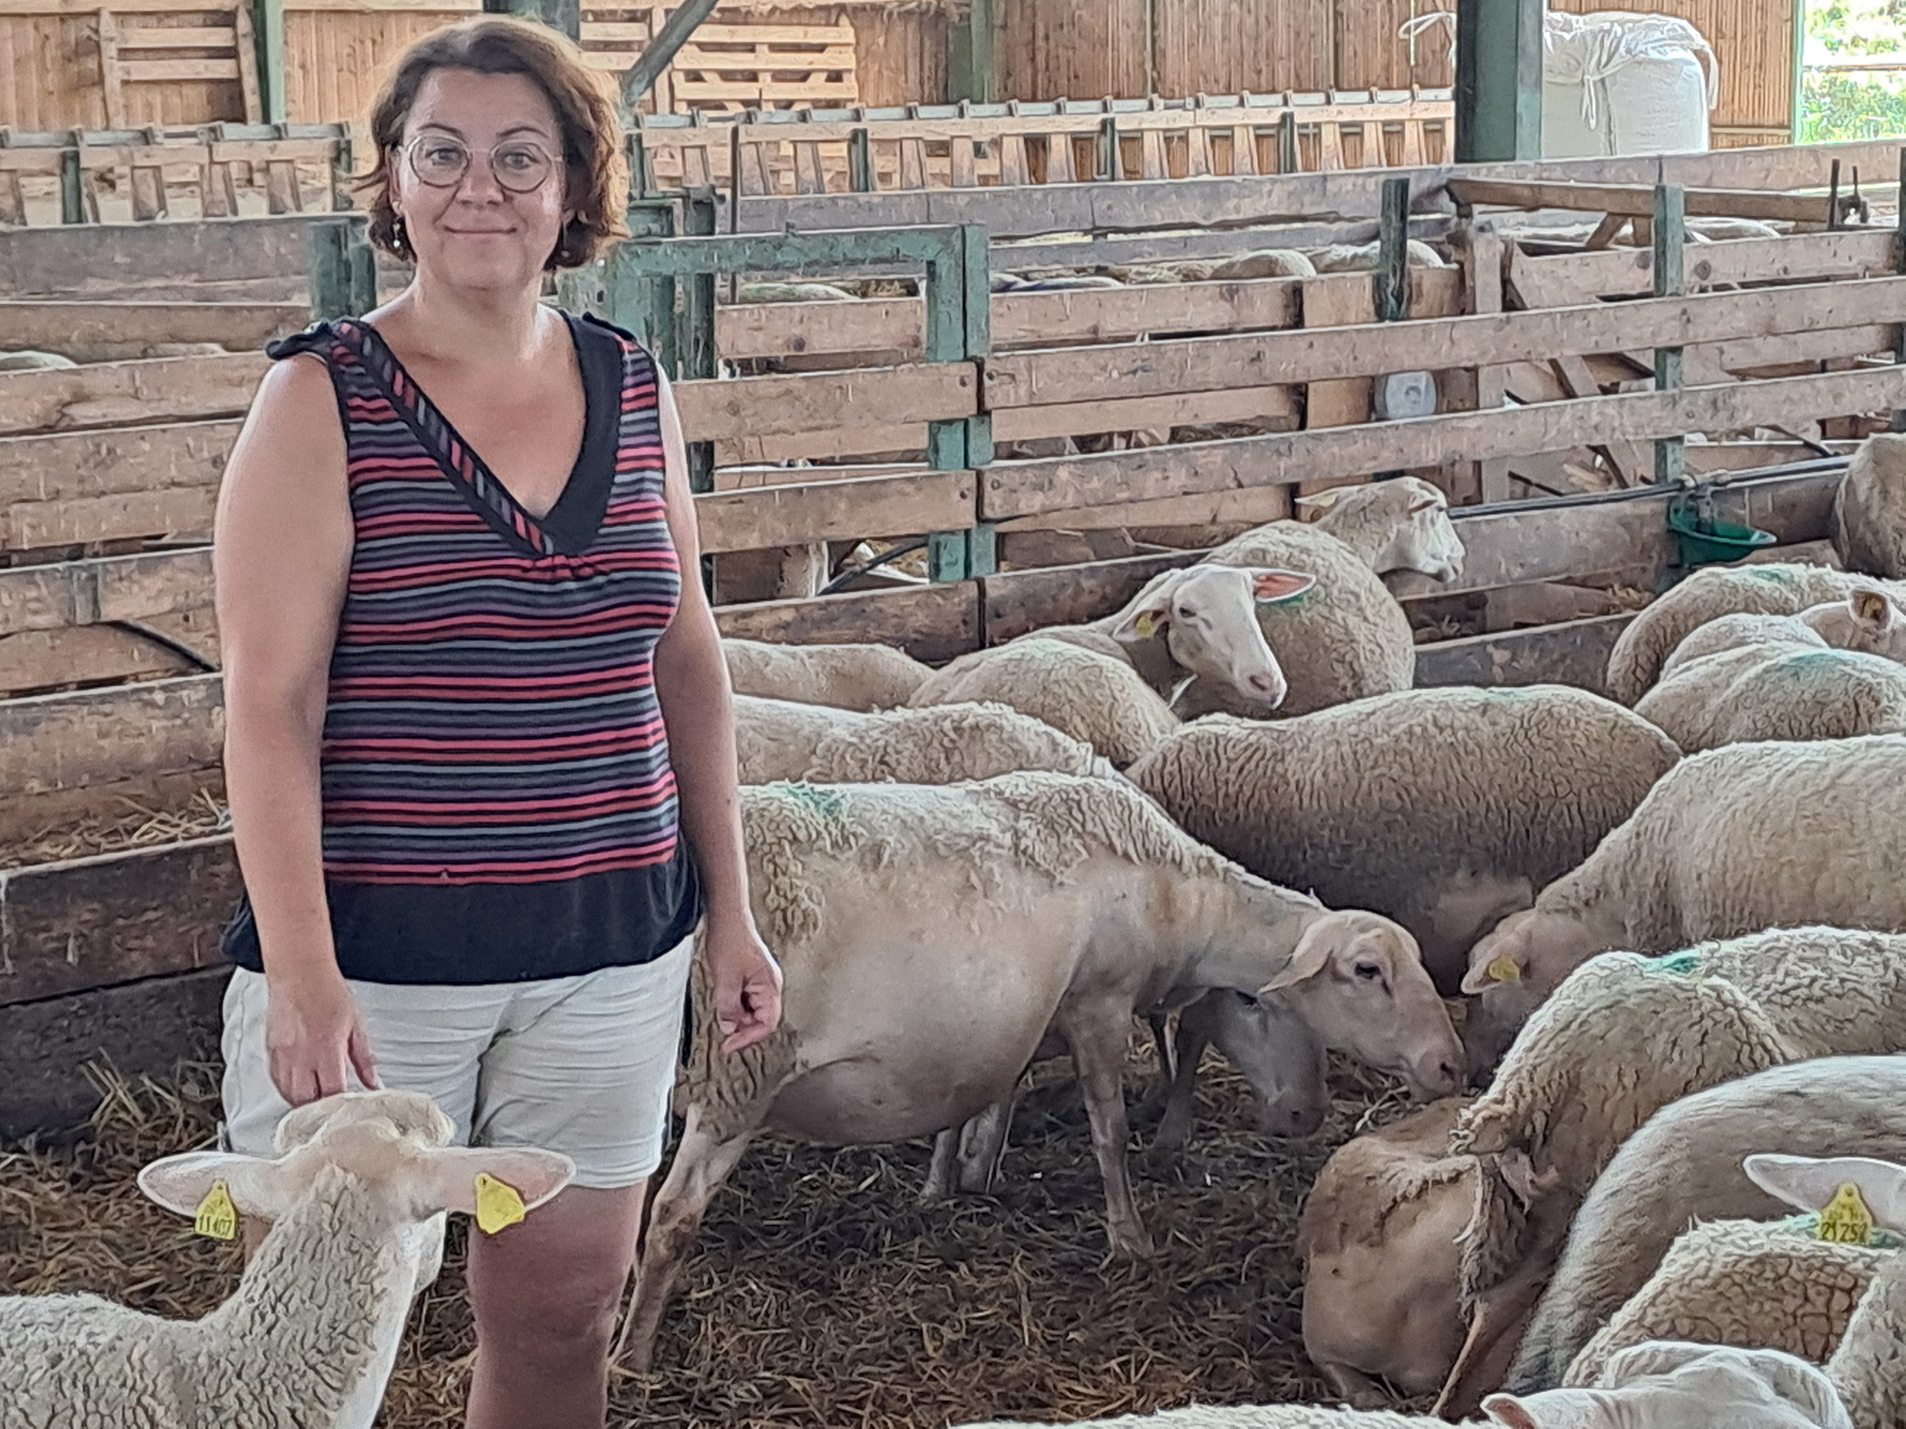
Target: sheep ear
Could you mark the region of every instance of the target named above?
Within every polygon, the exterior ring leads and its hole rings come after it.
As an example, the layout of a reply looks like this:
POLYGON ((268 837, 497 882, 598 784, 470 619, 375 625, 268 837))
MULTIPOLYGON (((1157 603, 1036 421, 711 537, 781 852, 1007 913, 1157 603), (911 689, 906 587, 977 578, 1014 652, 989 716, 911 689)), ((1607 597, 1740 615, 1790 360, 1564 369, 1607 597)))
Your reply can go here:
POLYGON ((1485 940, 1472 949, 1470 965, 1460 985, 1460 991, 1465 994, 1478 995, 1497 983, 1520 981, 1525 970, 1523 959, 1507 951, 1490 954, 1485 940))
POLYGON ((1489 1396, 1483 1400, 1480 1407, 1489 1417, 1491 1422, 1507 1429, 1541 1429, 1540 1423, 1517 1397, 1506 1393, 1497 1393, 1489 1396))
POLYGON ((1261 997, 1304 981, 1323 971, 1335 949, 1335 939, 1330 919, 1316 921, 1305 931, 1286 966, 1258 989, 1256 995, 1261 997))
POLYGON ((1340 499, 1347 487, 1341 486, 1334 486, 1318 492, 1297 496, 1292 504, 1297 508, 1322 511, 1328 509, 1340 499))
POLYGON ((195 1216, 217 1184, 221 1181, 238 1212, 262 1219, 274 1219, 282 1210, 282 1197, 276 1184, 277 1161, 229 1152, 205 1151, 168 1156, 149 1163, 139 1173, 136 1181, 142 1193, 159 1206, 181 1215, 195 1216))
POLYGON ((1254 568, 1251 573, 1254 598, 1260 603, 1273 603, 1291 599, 1311 589, 1317 583, 1315 574, 1271 568, 1254 568))
POLYGON ((479 1175, 504 1187, 503 1202, 512 1193, 526 1213, 547 1202, 566 1186, 575 1174, 575 1163, 566 1155, 536 1148, 494 1147, 432 1149, 422 1157, 423 1181, 417 1192, 423 1204, 451 1212, 475 1215, 479 1213, 479 1175))
POLYGON ((1407 514, 1413 515, 1426 511, 1442 509, 1447 503, 1433 496, 1425 496, 1412 501, 1407 510, 1407 514))
POLYGON ((1742 1168, 1750 1180, 1770 1194, 1808 1213, 1824 1211, 1844 1186, 1854 1185, 1875 1223, 1893 1231, 1906 1231, 1906 1167, 1866 1157, 1820 1158, 1756 1153, 1745 1158, 1742 1168))
POLYGON ((1163 572, 1152 578, 1133 600, 1110 632, 1111 638, 1123 644, 1131 644, 1149 640, 1167 627, 1173 592, 1185 573, 1181 570, 1163 572))
POLYGON ((1882 592, 1868 588, 1856 590, 1850 598, 1850 604, 1855 620, 1875 630, 1884 629, 1889 622, 1890 603, 1882 592))

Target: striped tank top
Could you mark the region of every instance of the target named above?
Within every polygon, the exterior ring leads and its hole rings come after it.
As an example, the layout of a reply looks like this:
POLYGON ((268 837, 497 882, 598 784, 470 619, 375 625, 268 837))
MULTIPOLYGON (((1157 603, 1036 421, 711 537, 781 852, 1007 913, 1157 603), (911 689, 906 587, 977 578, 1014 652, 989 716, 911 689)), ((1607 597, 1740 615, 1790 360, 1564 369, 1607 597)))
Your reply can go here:
MULTIPOLYGON (((486 983, 567 976, 655 959, 685 938, 701 914, 701 885, 679 826, 676 789, 653 671, 653 649, 677 611, 683 575, 666 523, 656 373, 649 355, 626 333, 591 319, 567 317, 586 389, 585 440, 566 487, 543 518, 529 516, 434 406, 371 325, 353 320, 322 324, 267 348, 274 360, 309 352, 327 363, 345 432, 354 548, 333 652, 321 751, 324 874, 339 965, 347 978, 396 983, 486 983)), ((231 961, 261 971, 256 927, 244 897, 222 940, 231 961)))

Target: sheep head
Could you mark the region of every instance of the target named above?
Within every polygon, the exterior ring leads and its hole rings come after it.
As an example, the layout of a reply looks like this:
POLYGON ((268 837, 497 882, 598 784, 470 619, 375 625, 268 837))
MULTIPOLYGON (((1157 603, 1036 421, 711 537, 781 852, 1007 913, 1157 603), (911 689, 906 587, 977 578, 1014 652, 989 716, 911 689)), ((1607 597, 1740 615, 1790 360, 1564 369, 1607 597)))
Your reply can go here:
POLYGON ((1729 1429, 1748 1424, 1760 1429, 1850 1429, 1851 1420, 1827 1376, 1812 1365, 1776 1350, 1746 1350, 1680 1342, 1655 1341, 1617 1352, 1595 1386, 1544 1391, 1522 1397, 1505 1394, 1490 1395, 1480 1405, 1492 1422, 1508 1429, 1620 1429, 1637 1424, 1673 1424, 1679 1429, 1729 1429))
POLYGON ((1313 588, 1316 578, 1313 574, 1264 567, 1236 567, 1201 564, 1161 573, 1149 582, 1119 616, 1109 634, 1123 645, 1138 646, 1162 636, 1175 667, 1207 680, 1266 712, 1278 708, 1288 693, 1288 683, 1255 617, 1258 605, 1292 600, 1313 588))

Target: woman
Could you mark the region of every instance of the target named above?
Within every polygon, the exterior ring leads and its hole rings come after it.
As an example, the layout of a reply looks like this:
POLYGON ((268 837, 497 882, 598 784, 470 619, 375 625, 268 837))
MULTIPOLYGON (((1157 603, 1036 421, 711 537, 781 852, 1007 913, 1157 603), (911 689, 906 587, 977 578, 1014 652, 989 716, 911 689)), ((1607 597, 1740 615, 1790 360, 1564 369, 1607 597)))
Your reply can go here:
POLYGON ((479 1339, 467 1420, 474 1429, 600 1429, 606 1412, 606 1347, 633 1254, 647 1179, 659 1164, 696 923, 726 1051, 768 1036, 779 1019, 780 974, 749 917, 728 679, 703 588, 682 436, 666 380, 628 335, 540 303, 546 272, 587 262, 618 227, 624 191, 616 114, 572 45, 539 26, 488 16, 431 34, 401 57, 371 117, 378 163, 366 180, 373 241, 417 268, 405 292, 362 319, 326 324, 277 345, 221 488, 213 554, 226 686, 226 782, 246 895, 224 938, 237 969, 225 1002, 225 1125, 235 1150, 263 1153, 287 1108, 361 1083, 429 1092, 474 1141, 559 1149, 578 1163, 572 1186, 520 1224, 471 1238, 469 1281, 479 1339))

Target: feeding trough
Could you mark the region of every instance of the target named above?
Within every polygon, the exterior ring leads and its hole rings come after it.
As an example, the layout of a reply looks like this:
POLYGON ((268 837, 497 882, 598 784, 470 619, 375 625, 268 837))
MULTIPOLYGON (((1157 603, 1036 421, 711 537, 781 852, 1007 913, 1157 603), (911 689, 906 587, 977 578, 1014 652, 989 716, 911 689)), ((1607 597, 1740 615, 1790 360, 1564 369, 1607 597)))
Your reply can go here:
POLYGON ((1676 497, 1668 507, 1668 524, 1677 541, 1682 565, 1689 567, 1738 561, 1754 551, 1774 544, 1778 537, 1771 531, 1717 519, 1714 514, 1711 491, 1704 491, 1690 502, 1687 496, 1676 497))

